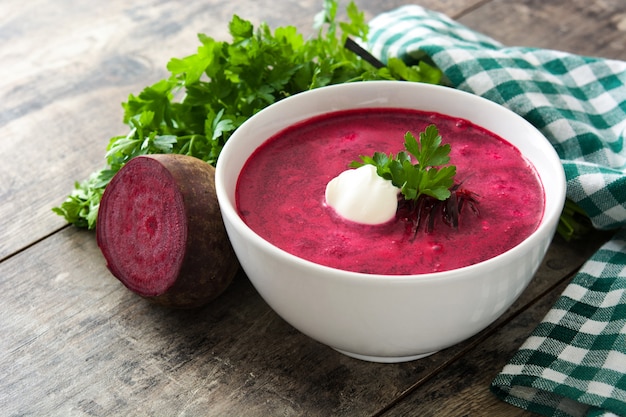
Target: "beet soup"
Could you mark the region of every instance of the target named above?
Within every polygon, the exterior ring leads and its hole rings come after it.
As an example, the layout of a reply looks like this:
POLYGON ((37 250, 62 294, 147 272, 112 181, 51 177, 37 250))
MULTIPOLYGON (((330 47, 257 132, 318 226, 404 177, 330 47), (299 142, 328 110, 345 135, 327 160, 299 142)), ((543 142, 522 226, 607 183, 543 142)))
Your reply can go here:
POLYGON ((409 110, 375 108, 335 112, 311 119, 288 128, 270 138, 253 153, 240 173, 236 190, 236 201, 239 214, 250 228, 272 244, 294 255, 319 264, 350 271, 373 274, 406 275, 436 272, 459 268, 489 259, 514 247, 532 233, 540 223, 544 209, 544 191, 535 170, 514 146, 490 132, 467 121, 439 114, 409 110), (384 224, 366 225, 346 220, 325 203, 325 189, 328 182, 346 169, 350 163, 363 155, 371 156, 374 152, 397 153, 403 149, 405 132, 409 131, 417 137, 429 124, 434 124, 442 137, 442 142, 451 144, 450 164, 457 167, 456 181, 478 196, 479 215, 465 208, 460 215, 458 228, 453 229, 437 218, 432 233, 419 229, 415 235, 403 220, 395 218, 384 224))

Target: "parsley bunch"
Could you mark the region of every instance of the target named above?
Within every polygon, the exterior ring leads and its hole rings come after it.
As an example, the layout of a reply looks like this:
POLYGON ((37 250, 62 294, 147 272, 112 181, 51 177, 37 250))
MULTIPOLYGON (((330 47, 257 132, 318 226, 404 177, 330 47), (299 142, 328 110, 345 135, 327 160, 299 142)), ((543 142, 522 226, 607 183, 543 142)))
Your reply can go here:
POLYGON ((203 34, 197 35, 201 44, 195 54, 182 58, 172 58, 167 65, 170 76, 147 87, 137 95, 131 94, 123 106, 124 112, 123 121, 130 128, 127 134, 111 138, 107 148, 105 168, 92 174, 88 179, 76 184, 74 189, 64 202, 53 210, 75 226, 91 228, 95 227, 99 203, 105 187, 122 166, 135 156, 156 153, 176 153, 190 155, 215 165, 222 148, 234 130, 255 113, 281 99, 303 91, 328 85, 348 82, 384 79, 440 83, 441 71, 424 63, 414 66, 408 66, 398 59, 390 59, 386 67, 376 68, 344 47, 346 39, 350 36, 366 41, 368 32, 363 13, 351 2, 347 7, 348 22, 337 22, 337 0, 325 0, 323 10, 314 18, 318 29, 318 35, 306 40, 293 26, 279 27, 273 31, 264 23, 255 28, 252 23, 235 15, 229 23, 230 42, 218 41, 203 34))

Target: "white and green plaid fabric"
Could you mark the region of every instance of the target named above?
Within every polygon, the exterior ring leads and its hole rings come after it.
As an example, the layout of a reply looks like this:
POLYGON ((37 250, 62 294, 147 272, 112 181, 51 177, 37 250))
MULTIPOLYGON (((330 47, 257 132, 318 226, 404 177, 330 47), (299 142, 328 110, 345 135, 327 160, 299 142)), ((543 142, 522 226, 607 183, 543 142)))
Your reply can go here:
POLYGON ((590 259, 573 279, 552 309, 492 383, 491 390, 505 401, 533 412, 550 416, 626 416, 626 150, 623 145, 626 134, 626 62, 575 55, 558 51, 523 47, 507 47, 444 16, 412 4, 378 16, 370 22, 369 50, 384 61, 389 57, 399 57, 408 62, 427 59, 441 69, 452 86, 484 97, 503 105, 527 119, 549 139, 561 158, 567 178, 567 196, 585 210, 596 229, 617 230, 616 235, 590 259))

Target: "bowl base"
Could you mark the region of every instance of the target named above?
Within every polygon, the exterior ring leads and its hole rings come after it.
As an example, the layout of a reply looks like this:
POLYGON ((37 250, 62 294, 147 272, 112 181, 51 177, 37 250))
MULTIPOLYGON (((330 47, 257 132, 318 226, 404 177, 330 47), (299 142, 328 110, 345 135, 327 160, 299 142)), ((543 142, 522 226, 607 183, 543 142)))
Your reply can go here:
POLYGON ((361 360, 366 361, 380 363, 396 363, 407 362, 424 358, 429 356, 438 352, 436 351, 415 355, 405 356, 401 356, 397 357, 393 356, 375 356, 363 355, 345 351, 340 349, 332 348, 336 351, 350 357, 361 360))

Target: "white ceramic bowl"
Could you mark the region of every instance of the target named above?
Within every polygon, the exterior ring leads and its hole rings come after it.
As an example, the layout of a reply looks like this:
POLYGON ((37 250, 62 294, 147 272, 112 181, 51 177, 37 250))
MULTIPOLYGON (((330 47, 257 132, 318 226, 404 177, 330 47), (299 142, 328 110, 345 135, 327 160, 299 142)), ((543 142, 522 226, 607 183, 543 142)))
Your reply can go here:
POLYGON ((261 296, 283 319, 308 336, 349 356, 376 362, 401 362, 420 358, 460 342, 480 332, 507 310, 527 286, 541 263, 555 231, 565 198, 565 178, 561 163, 553 148, 542 134, 522 118, 501 106, 476 96, 446 87, 395 81, 373 81, 330 86, 295 95, 270 106, 249 119, 232 135, 220 155, 216 169, 217 194, 228 235, 245 272, 261 296), (297 122, 332 111, 372 107, 406 108, 437 112, 469 120, 499 135, 517 147, 536 167, 545 190, 545 214, 537 230, 522 243, 501 255, 483 262, 456 270, 411 276, 375 275, 349 272, 315 264, 292 255, 265 241, 245 224, 236 211, 235 189, 240 170, 253 151, 272 135, 297 122))

